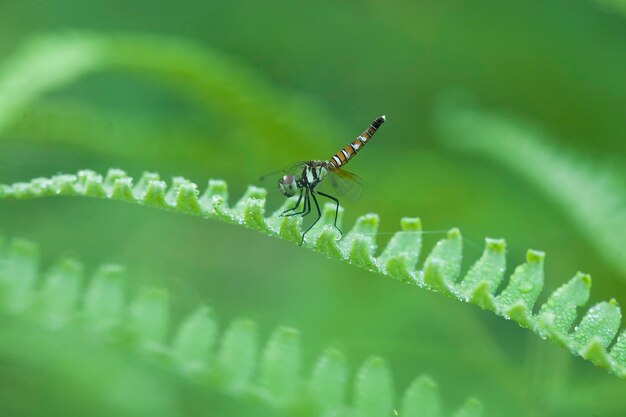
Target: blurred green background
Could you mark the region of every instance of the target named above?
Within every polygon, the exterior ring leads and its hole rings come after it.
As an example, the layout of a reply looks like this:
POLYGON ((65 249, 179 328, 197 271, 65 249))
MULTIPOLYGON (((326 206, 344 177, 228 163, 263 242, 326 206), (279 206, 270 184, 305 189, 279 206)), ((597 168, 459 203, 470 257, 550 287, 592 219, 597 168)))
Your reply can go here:
MULTIPOLYGON (((611 167, 623 181, 626 158, 626 16, 591 1, 440 1, 258 2, 252 1, 160 2, 1 1, 0 65, 7 64, 31 36, 73 31, 103 35, 148 34, 179 38, 208 50, 247 76, 223 75, 244 96, 250 87, 254 102, 273 116, 256 115, 245 101, 223 104, 218 93, 210 100, 176 86, 176 61, 169 62, 174 83, 153 74, 149 65, 131 72, 116 68, 94 71, 52 91, 20 110, 0 133, 0 184, 88 168, 102 172, 118 166, 137 178, 143 170, 158 171, 164 179, 179 174, 203 186, 209 178, 223 178, 229 183, 232 202, 262 174, 304 159, 325 159, 357 136, 377 114, 387 114, 388 121, 365 151, 348 168, 362 177, 366 192, 358 202, 346 202, 345 230, 358 215, 373 211, 381 216, 380 248, 398 227, 401 216, 420 216, 426 231, 460 227, 467 242, 464 252, 467 266, 480 256, 484 236, 507 238, 509 271, 523 261, 527 247, 547 251, 545 295, 581 270, 594 276, 592 303, 612 297, 626 301, 625 272, 600 255, 563 208, 525 179, 487 158, 453 149, 440 142, 436 122, 447 115, 436 115, 442 95, 462 89, 485 109, 515 113, 550 132, 557 149, 582 155, 588 162, 611 167), (268 87, 260 93, 245 80, 250 79, 268 87)), ((402 391, 415 376, 425 371, 440 383, 447 404, 456 405, 470 393, 484 401, 488 415, 551 416, 623 416, 626 412, 626 383, 511 323, 469 305, 406 286, 328 259, 283 241, 241 228, 121 203, 65 198, 0 203, 0 229, 5 235, 25 237, 41 244, 43 269, 61 255, 71 253, 92 267, 106 261, 128 265, 133 286, 147 283, 170 288, 177 311, 184 312, 201 302, 209 302, 224 321, 244 315, 259 321, 266 335, 279 322, 303 331, 307 365, 327 344, 341 346, 354 368, 372 353, 387 358, 394 373, 397 387, 402 391)), ((270 189, 270 210, 283 202, 272 184, 262 184, 270 189)), ((443 235, 425 234, 427 251, 443 235)), ((191 407, 188 414, 202 415, 191 407)))

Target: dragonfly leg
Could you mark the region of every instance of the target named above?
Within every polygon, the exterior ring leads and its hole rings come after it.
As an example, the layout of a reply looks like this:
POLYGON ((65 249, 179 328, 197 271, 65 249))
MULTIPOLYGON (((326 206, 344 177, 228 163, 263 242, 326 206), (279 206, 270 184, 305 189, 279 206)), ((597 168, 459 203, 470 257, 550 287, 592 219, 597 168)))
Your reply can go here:
POLYGON ((300 212, 295 212, 284 215, 284 217, 290 217, 296 215, 300 215, 304 216, 310 212, 310 202, 309 197, 308 190, 305 190, 304 195, 304 203, 303 210, 299 211, 300 212))
MULTIPOLYGON (((299 245, 302 246, 306 233, 308 233, 315 224, 320 220, 321 216, 321 212, 318 201, 317 200, 315 196, 315 192, 311 189, 310 196, 314 202, 315 203, 318 214, 318 216, 316 220, 310 225, 302 235, 302 239, 299 245)), ((310 201, 309 203, 309 213, 310 211, 310 201)))
POLYGON ((339 204, 339 200, 336 198, 330 195, 318 191, 318 195, 319 194, 328 198, 334 201, 336 204, 335 216, 334 221, 334 227, 339 231, 341 236, 343 236, 343 234, 341 230, 337 225, 338 216, 339 204))
POLYGON ((279 216, 279 217, 283 217, 285 214, 286 213, 296 210, 298 208, 303 197, 303 192, 301 188, 299 196, 297 201, 293 207, 286 210, 282 212, 279 216))
POLYGON ((302 213, 302 217, 303 217, 309 214, 311 210, 310 195, 308 189, 305 196, 305 209, 302 213))

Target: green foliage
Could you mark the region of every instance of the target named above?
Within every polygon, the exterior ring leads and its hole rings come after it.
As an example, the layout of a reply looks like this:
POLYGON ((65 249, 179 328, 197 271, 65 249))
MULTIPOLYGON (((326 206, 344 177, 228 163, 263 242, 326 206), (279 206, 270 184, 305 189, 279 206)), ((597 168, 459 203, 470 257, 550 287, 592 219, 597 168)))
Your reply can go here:
POLYGON ((591 163, 585 156, 567 152, 555 145, 556 140, 529 123, 510 116, 458 103, 451 97, 443 101, 437 121, 441 139, 447 145, 456 149, 476 153, 495 160, 533 185, 574 220, 574 224, 591 245, 595 247, 598 254, 607 260, 621 272, 620 277, 626 280, 626 257, 623 252, 626 242, 626 234, 622 233, 626 228, 626 185, 618 173, 591 163))
POLYGON ((626 1, 622 0, 596 0, 600 5, 603 8, 616 10, 614 11, 624 14, 626 14, 626 1))
MULTIPOLYGON (((9 1, 3 9, 10 18, 0 29, 0 54, 14 48, 14 40, 53 27, 73 26, 163 31, 158 36, 81 32, 37 36, 0 61, 0 182, 89 166, 125 165, 135 173, 144 166, 197 179, 216 174, 227 176, 234 190, 266 171, 303 158, 323 157, 357 132, 339 129, 344 121, 351 124, 383 109, 394 121, 379 142, 353 165, 367 183, 364 207, 374 207, 381 216, 367 215, 342 241, 328 228, 331 210, 309 236, 315 250, 409 284, 422 286, 475 304, 516 321, 606 367, 606 349, 617 364, 626 362, 626 332, 610 345, 619 326, 619 309, 612 303, 601 303, 586 320, 579 309, 589 303, 591 279, 580 272, 540 306, 535 302, 543 284, 543 265, 535 258, 512 278, 505 277, 507 246, 516 260, 524 253, 518 245, 541 241, 550 254, 544 287, 553 289, 575 258, 588 270, 611 279, 615 271, 603 272, 603 258, 623 272, 620 256, 622 224, 594 230, 598 222, 608 223, 623 206, 623 185, 588 193, 586 182, 578 197, 560 208, 573 221, 561 223, 558 237, 540 223, 554 221, 558 215, 545 209, 536 217, 536 202, 511 185, 512 176, 488 174, 489 165, 432 145, 430 110, 438 92, 460 82, 493 105, 513 108, 569 135, 581 157, 568 158, 563 146, 551 146, 555 159, 528 157, 526 171, 537 168, 553 182, 527 181, 556 202, 565 178, 572 172, 553 164, 564 156, 576 170, 602 148, 623 152, 617 132, 623 132, 624 62, 621 17, 599 12, 589 3, 553 2, 496 7, 488 2, 474 2, 459 13, 454 4, 398 2, 379 8, 325 1, 288 7, 268 4, 219 2, 197 7, 124 5, 124 13, 97 14, 67 2, 33 5, 9 1), (456 230, 431 254, 419 252, 432 246, 418 219, 408 217, 385 248, 376 239, 380 221, 417 211, 431 225, 446 224, 451 218, 463 225, 464 237, 456 230), (461 243, 482 230, 503 230, 516 224, 529 224, 517 233, 505 232, 509 242, 488 239, 482 257, 464 274, 470 249, 461 243), (588 196, 601 202, 591 219, 574 215, 588 196), (287 90, 299 90, 325 102, 321 110, 287 90), (597 250, 597 258, 570 232, 575 227, 597 250), (345 32, 356 23, 367 30, 345 32), (612 197, 618 210, 605 210, 612 197), (179 32, 195 41, 171 38, 179 32)), ((185 281, 207 290, 230 308, 298 320, 306 331, 338 334, 347 351, 382 351, 396 367, 398 381, 409 381, 416 358, 428 358, 429 371, 457 394, 471 384, 502 415, 623 415, 623 382, 598 372, 581 373, 587 365, 537 339, 459 303, 409 291, 393 282, 373 282, 363 270, 312 259, 311 254, 271 240, 247 253, 254 261, 243 263, 239 251, 225 253, 219 249, 254 243, 245 232, 193 234, 181 226, 193 219, 130 208, 117 220, 121 206, 57 201, 0 205, 0 217, 11 232, 46 240, 53 251, 64 250, 92 235, 80 256, 127 256, 131 267, 146 261, 158 272, 146 279, 159 279, 159 269, 186 269, 185 281), (268 282, 254 298, 229 294, 228 273, 254 287, 248 276, 260 276, 268 282), (312 294, 273 301, 283 290, 312 294), (198 245, 211 257, 189 260, 198 245), (276 282, 293 275, 296 264, 298 269, 288 288, 276 282), (258 257, 264 250, 272 253, 271 259, 258 257), (168 220, 150 225, 158 215, 168 220)), ((105 297, 96 297, 88 309, 80 264, 64 259, 39 288, 50 296, 31 295, 33 281, 28 278, 6 294, 7 309, 23 317, 24 305, 53 332, 32 331, 16 316, 5 316, 0 350, 21 366, 5 380, 3 401, 42 406, 41 415, 98 415, 98 407, 86 407, 88 400, 111 405, 115 415, 176 416, 168 385, 180 382, 176 376, 159 378, 160 367, 141 368, 143 358, 177 367, 183 383, 212 381, 220 390, 198 389, 211 407, 191 403, 185 411, 221 409, 221 415, 282 415, 275 406, 259 410, 254 406, 279 401, 284 410, 291 394, 275 377, 290 369, 269 366, 260 385, 260 365, 271 350, 262 348, 255 322, 240 320, 220 329, 212 311, 199 307, 172 334, 168 349, 162 349, 163 328, 180 321, 163 307, 177 301, 177 291, 145 290, 130 298, 106 283, 123 277, 121 268, 103 269, 103 293, 112 298, 109 311, 105 297), (131 375, 89 341, 93 338, 125 345, 130 353, 131 375), (44 378, 42 393, 54 393, 65 402, 49 402, 29 385, 44 370, 55 367, 64 378, 44 378), (231 413, 222 409, 218 390, 236 398, 231 413), (88 333, 64 343, 65 330, 72 324, 88 333), (112 314, 86 322, 90 309, 112 314), (156 321, 142 330, 139 323, 153 313, 156 321), (114 400, 98 395, 115 386, 114 400), (65 378, 70 361, 74 366, 73 378, 65 378), (115 329, 125 328, 118 341, 115 329)), ((211 181, 206 192, 178 177, 171 188, 154 174, 134 184, 119 170, 110 174, 103 189, 84 175, 81 193, 69 179, 63 193, 86 194, 145 204, 235 222, 299 243, 300 224, 263 213, 265 192, 254 188, 237 207, 229 203, 225 182, 211 181)), ((297 401, 324 396, 324 417, 361 416, 356 407, 340 407, 355 396, 344 355, 330 349, 323 355, 331 365, 316 364, 310 379, 302 379, 297 401)), ((436 415, 433 385, 422 377, 411 396, 425 401, 412 408, 409 401, 396 397, 400 416, 419 407, 436 415)), ((595 294, 624 296, 624 283, 603 279, 595 294)), ((455 416, 472 416, 482 408, 471 400, 455 416)), ((604 176, 595 163, 588 172, 602 183, 604 176)), ((517 154, 515 139, 507 142, 509 156, 517 154)), ((302 343, 302 357, 309 358, 311 344, 302 343)), ((621 0, 603 0, 617 9, 621 0)), ((27 414, 19 407, 6 415, 27 414)), ((456 122, 448 113, 442 122, 456 122)))
MULTIPOLYGON (((621 377, 626 377, 626 364, 623 359, 623 333, 612 350, 607 350, 619 330, 621 312, 615 301, 595 305, 587 312, 578 326, 570 329, 579 307, 586 304, 591 283, 590 276, 579 273, 555 292, 536 315, 533 311, 544 284, 543 270, 544 252, 528 250, 526 263, 518 266, 503 290, 495 294, 503 276, 505 243, 501 240, 487 239, 483 255, 460 280, 462 249, 462 235, 456 228, 449 231, 447 237, 439 241, 427 257, 421 270, 413 269, 421 244, 419 220, 403 219, 402 230, 392 238, 388 247, 377 257, 375 235, 378 225, 378 216, 372 214, 361 216, 342 241, 338 241, 338 233, 332 225, 334 206, 327 203, 320 225, 306 237, 304 245, 329 256, 407 283, 478 305, 528 328, 543 338, 550 338, 566 348, 621 377), (409 240, 408 235, 415 235, 415 241, 409 240)), ((132 179, 116 168, 103 177, 93 171, 82 171, 75 175, 63 175, 0 187, 0 199, 19 199, 58 195, 79 195, 127 201, 243 225, 266 234, 299 243, 301 218, 277 217, 282 208, 269 218, 265 217, 265 190, 251 185, 240 200, 231 207, 226 199, 228 194, 225 182, 212 180, 201 198, 197 186, 182 177, 174 178, 172 187, 168 189, 155 173, 145 173, 136 187, 132 188, 132 179)), ((286 368, 263 368, 263 384, 268 395, 287 403, 293 395, 293 386, 284 382, 292 377, 288 372, 298 367, 297 335, 282 329, 274 337, 281 342, 271 342, 264 355, 263 365, 273 357, 284 357, 291 364, 286 368)), ((108 271, 96 280, 97 292, 88 295, 88 315, 98 322, 97 328, 107 329, 119 322, 122 302, 115 271, 108 271), (106 310, 106 319, 98 318, 100 309, 106 310), (97 297, 104 292, 109 304, 97 297)), ((33 266, 25 272, 32 278, 7 287, 15 310, 22 310, 26 304, 33 284, 33 266)), ((9 257, 8 264, 21 269, 20 253, 27 257, 34 250, 26 244, 9 257)), ((159 296, 154 295, 145 299, 140 305, 152 300, 148 311, 158 317, 164 317, 159 304, 159 296)), ((375 361, 361 372, 365 382, 371 372, 384 374, 384 366, 375 361)), ((150 336, 160 335, 160 324, 155 324, 150 336)), ((380 399, 379 404, 392 401, 380 399)))
MULTIPOLYGON (((0 355, 7 355, 27 366, 37 364, 37 343, 18 354, 21 343, 11 337, 29 337, 45 329, 55 332, 43 338, 65 340, 69 331, 76 331, 74 343, 79 343, 80 339, 96 341, 91 347, 92 356, 88 366, 74 344, 63 348, 75 356, 69 361, 54 355, 46 344, 46 355, 52 355, 51 372, 87 379, 92 372, 98 372, 98 380, 121 387, 119 391, 101 393, 96 403, 102 414, 106 409, 133 415, 176 415, 172 390, 159 385, 161 377, 153 375, 154 382, 149 382, 150 372, 135 370, 135 375, 125 375, 125 384, 117 381, 120 364, 114 359, 106 359, 114 346, 145 359, 156 369, 163 368, 202 388, 220 391, 243 403, 251 400, 287 415, 307 416, 354 415, 362 417, 391 415, 394 409, 395 393, 390 370, 381 358, 372 357, 357 372, 352 406, 346 400, 349 378, 347 362, 342 353, 334 349, 327 349, 317 361, 309 378, 302 376, 302 351, 299 332, 286 326, 274 330, 260 355, 257 328, 254 322, 244 319, 234 320, 219 337, 216 317, 205 305, 195 309, 176 326, 170 318, 169 293, 161 288, 142 288, 127 306, 124 269, 115 265, 105 265, 98 269, 84 291, 79 289, 84 275, 82 265, 74 259, 64 258, 57 262, 48 273, 39 276, 37 248, 34 244, 16 239, 6 248, 0 248, 0 290, 19 299, 19 310, 13 299, 5 298, 0 302, 3 312, 1 318, 9 317, 13 322, 0 337, 10 345, 0 348, 0 355), (86 366, 83 370, 68 370, 74 366, 86 366), (27 278, 29 285, 25 287, 23 278, 27 278), (64 294, 63 289, 69 289, 71 294, 64 294), (29 317, 35 320, 19 321, 29 317), (169 340, 170 330, 174 336, 169 340)), ((435 410, 442 417, 442 401, 435 384, 429 377, 421 376, 415 380, 402 399, 403 416, 411 417, 435 410)), ((483 415, 478 401, 471 399, 453 415, 483 415)), ((81 388, 85 392, 102 390, 101 384, 81 388)))
MULTIPOLYGON (((102 141, 86 141, 76 136, 76 130, 82 134, 96 130, 100 133, 109 131, 109 122, 101 129, 96 129, 102 122, 101 111, 57 100, 54 105, 36 104, 42 97, 87 75, 106 70, 121 70, 129 73, 150 74, 153 80, 219 116, 217 118, 243 128, 238 134, 271 137, 288 141, 296 136, 302 140, 292 144, 292 148, 298 148, 300 143, 320 141, 315 133, 319 124, 324 125, 328 135, 332 133, 336 125, 327 114, 308 100, 278 91, 255 72, 210 49, 192 42, 164 36, 132 35, 101 36, 95 33, 75 31, 32 38, 10 59, 0 67, 0 134, 14 124, 18 124, 18 130, 35 132, 38 126, 44 126, 46 137, 55 136, 47 129, 50 124, 60 133, 58 140, 89 147, 100 152, 108 152, 102 141), (34 120, 20 123, 19 114, 30 106, 34 107, 34 120), (77 114, 77 123, 70 126, 60 122, 63 112, 77 114)), ((142 135, 155 133, 154 127, 138 125, 136 121, 119 118, 121 132, 112 138, 126 154, 132 154, 134 141, 128 143, 129 131, 142 135)), ((247 152, 271 154, 260 142, 250 141, 245 148, 247 152)), ((158 140, 152 151, 158 154, 169 154, 170 147, 160 147, 158 140)), ((284 151, 278 149, 271 152, 274 157, 284 151)), ((110 145, 108 133, 103 139, 110 145)), ((187 136, 198 134, 187 131, 187 136)), ((166 138, 159 132, 156 136, 166 138)))
POLYGON ((25 46, 19 55, 0 69, 0 131, 19 114, 19 111, 28 105, 41 95, 53 89, 68 84, 84 74, 95 69, 102 64, 103 52, 102 45, 98 42, 91 39, 71 35, 71 41, 57 42, 51 38, 38 39, 25 46), (41 70, 45 67, 46 71, 41 70))

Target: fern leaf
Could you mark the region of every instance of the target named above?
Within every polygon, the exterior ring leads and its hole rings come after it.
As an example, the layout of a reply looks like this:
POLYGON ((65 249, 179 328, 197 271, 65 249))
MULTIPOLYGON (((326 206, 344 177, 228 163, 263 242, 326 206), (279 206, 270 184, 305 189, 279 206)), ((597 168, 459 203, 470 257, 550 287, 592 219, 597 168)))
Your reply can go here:
MULTIPOLYGON (((0 248, 0 290, 10 289, 21 278, 20 273, 31 274, 31 286, 21 292, 26 295, 19 309, 2 309, 12 317, 29 316, 35 311, 41 327, 52 327, 56 334, 76 328, 88 340, 95 334, 108 336, 97 338, 103 348, 114 342, 125 349, 204 387, 215 389, 241 400, 254 398, 274 410, 295 416, 358 416, 363 417, 389 415, 395 410, 395 391, 391 372, 383 359, 374 357, 366 361, 359 370, 354 383, 352 404, 347 402, 346 393, 350 387, 346 358, 335 349, 328 349, 321 355, 308 378, 302 376, 302 351, 299 332, 282 326, 275 330, 259 356, 257 324, 248 320, 234 320, 219 337, 216 317, 207 306, 198 307, 177 326, 170 318, 169 293, 161 288, 141 288, 128 304, 124 282, 124 268, 114 265, 106 265, 97 270, 85 291, 75 290, 70 298, 58 292, 61 283, 72 283, 72 288, 81 288, 74 283, 82 281, 82 266, 75 260, 61 259, 46 275, 38 272, 36 244, 14 239, 7 249, 0 248), (166 336, 172 330, 174 335, 171 343, 166 336), (43 278, 40 292, 34 287, 43 278), (220 347, 214 355, 213 348, 217 343, 220 347)), ((423 375, 408 390, 400 402, 407 417, 421 415, 443 416, 442 401, 435 382, 423 375)), ((482 415, 482 406, 471 398, 455 415, 478 417, 482 415)), ((148 405, 160 401, 162 393, 155 389, 148 392, 148 405)), ((122 393, 134 392, 137 388, 122 384, 122 393)), ((31 322, 14 321, 14 325, 31 326, 31 322)), ((4 307, 12 305, 8 299, 2 299, 0 306, 4 307)), ((4 328, 0 333, 0 340, 7 341, 4 328)), ((31 349, 36 357, 37 343, 31 349)), ((90 356, 91 363, 99 362, 90 356)), ((72 359, 61 363, 75 363, 72 359)), ((0 348, 0 354, 8 349, 0 348)))
MULTIPOLYGON (((605 303, 608 307, 593 307, 587 314, 583 333, 565 331, 576 313, 576 307, 586 305, 586 292, 591 282, 590 277, 578 275, 553 294, 546 305, 539 308, 539 314, 532 313, 543 286, 543 252, 531 250, 527 254, 527 262, 517 267, 501 294, 494 294, 505 268, 503 254, 506 243, 502 240, 487 239, 483 255, 461 279, 462 236, 458 228, 451 229, 446 238, 439 241, 427 257, 421 270, 414 269, 421 245, 419 220, 403 219, 401 230, 392 238, 388 248, 376 255, 377 245, 373 233, 378 227, 378 216, 371 214, 360 217, 351 231, 346 234, 345 240, 337 241, 338 233, 332 225, 334 204, 327 204, 318 229, 307 235, 304 246, 326 255, 407 283, 478 305, 528 328, 543 338, 550 338, 570 351, 587 359, 621 377, 626 379, 626 364, 621 353, 623 342, 616 343, 617 353, 607 350, 619 330, 621 314, 615 302, 605 303), (575 290, 569 289, 581 280, 584 288, 575 290), (415 241, 408 238, 416 233, 415 241)), ((0 198, 12 200, 56 195, 87 196, 132 202, 242 225, 269 235, 291 241, 299 241, 301 220, 293 217, 277 218, 276 214, 265 217, 265 189, 251 186, 237 203, 229 207, 226 182, 210 180, 208 189, 201 197, 196 185, 183 178, 175 178, 170 189, 153 173, 145 173, 137 186, 132 187, 132 179, 115 168, 104 177, 92 171, 82 170, 76 175, 59 175, 49 179, 38 178, 26 183, 0 186, 0 198)))

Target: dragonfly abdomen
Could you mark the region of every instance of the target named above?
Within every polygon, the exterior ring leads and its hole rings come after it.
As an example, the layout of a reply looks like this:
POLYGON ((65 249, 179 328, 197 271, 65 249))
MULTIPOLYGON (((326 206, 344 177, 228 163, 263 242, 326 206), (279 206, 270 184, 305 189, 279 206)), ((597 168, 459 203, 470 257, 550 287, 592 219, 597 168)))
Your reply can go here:
POLYGON ((333 155, 329 161, 329 165, 331 169, 339 168, 344 165, 358 153, 374 135, 378 129, 386 120, 384 115, 376 118, 358 138, 333 155))

